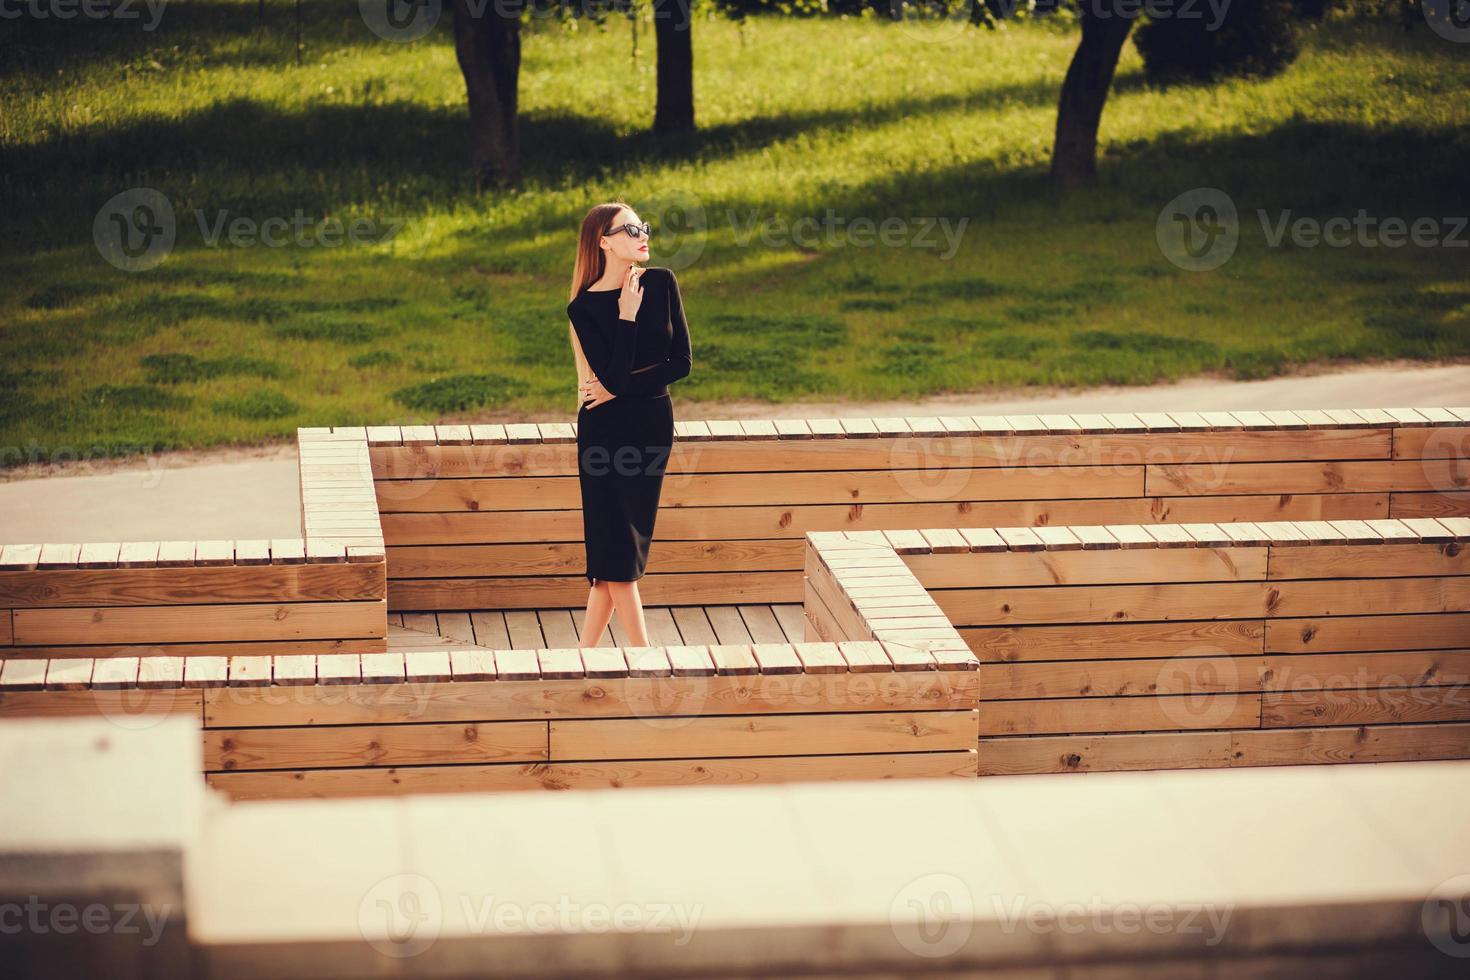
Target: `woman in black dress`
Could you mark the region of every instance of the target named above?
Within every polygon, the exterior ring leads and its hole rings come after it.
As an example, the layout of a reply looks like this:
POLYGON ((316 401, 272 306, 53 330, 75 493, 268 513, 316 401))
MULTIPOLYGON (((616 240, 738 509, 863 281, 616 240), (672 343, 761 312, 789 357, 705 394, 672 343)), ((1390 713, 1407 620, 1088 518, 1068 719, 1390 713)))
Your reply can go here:
POLYGON ((648 258, 650 229, 627 204, 617 201, 594 206, 583 220, 567 313, 582 395, 576 427, 589 598, 579 644, 596 647, 615 610, 632 645, 649 645, 638 584, 645 572, 666 466, 674 442, 674 418, 668 384, 688 376, 692 366, 690 341, 677 280, 669 268, 638 266, 648 258))

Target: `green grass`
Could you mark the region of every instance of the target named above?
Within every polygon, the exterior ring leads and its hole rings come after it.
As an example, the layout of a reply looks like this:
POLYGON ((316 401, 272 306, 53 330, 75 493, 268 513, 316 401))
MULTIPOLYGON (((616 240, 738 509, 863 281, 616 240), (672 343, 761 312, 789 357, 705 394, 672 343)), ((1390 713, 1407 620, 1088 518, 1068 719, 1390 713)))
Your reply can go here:
POLYGON ((643 24, 635 65, 629 25, 535 23, 524 37, 521 95, 525 187, 477 196, 468 175, 463 90, 444 21, 429 38, 406 46, 376 40, 356 19, 356 4, 305 3, 306 63, 293 65, 288 12, 271 7, 263 30, 250 1, 169 4, 155 33, 119 22, 0 23, 6 108, 0 117, 0 441, 0 461, 259 441, 291 434, 297 425, 456 421, 507 413, 570 419, 577 403, 564 309, 576 226, 591 203, 622 195, 655 225, 652 264, 678 268, 691 324, 696 367, 676 393, 691 418, 702 400, 892 399, 1020 385, 1146 384, 1208 372, 1255 379, 1310 362, 1470 355, 1470 283, 1465 248, 1270 247, 1255 213, 1448 219, 1469 213, 1470 61, 1430 31, 1336 22, 1306 33, 1302 58, 1281 78, 1209 88, 1150 88, 1130 43, 1104 118, 1100 184, 1061 193, 1045 177, 1059 87, 1076 38, 1063 24, 1019 24, 999 33, 859 20, 696 21, 697 137, 661 143, 648 134, 654 102, 652 24, 643 24), (1218 270, 1190 273, 1166 261, 1154 237, 1159 210, 1179 193, 1203 185, 1227 190, 1242 215, 1238 252, 1218 270), (162 191, 177 213, 178 244, 158 268, 128 274, 104 262, 90 236, 99 207, 135 185, 162 191), (365 220, 387 241, 349 245, 208 246, 204 231, 225 217, 365 220), (928 247, 752 236, 754 223, 828 218, 968 223, 953 255, 939 229, 928 227, 928 247), (695 234, 680 203, 702 208, 706 232, 695 234))

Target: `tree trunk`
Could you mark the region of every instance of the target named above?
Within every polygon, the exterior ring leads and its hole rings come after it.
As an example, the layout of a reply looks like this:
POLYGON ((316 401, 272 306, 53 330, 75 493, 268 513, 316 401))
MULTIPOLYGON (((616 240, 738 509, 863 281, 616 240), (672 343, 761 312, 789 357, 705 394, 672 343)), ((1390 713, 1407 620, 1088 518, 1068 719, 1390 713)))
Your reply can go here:
POLYGON ((1088 182, 1095 176, 1098 129, 1102 112, 1122 48, 1134 20, 1112 11, 1100 18, 1085 6, 1081 22, 1082 39, 1066 74, 1059 101, 1051 174, 1062 186, 1072 186, 1088 182))
POLYGON ((518 139, 518 78, 520 59, 520 14, 524 0, 451 0, 456 57, 466 84, 471 130, 471 161, 479 187, 514 185, 521 181, 518 139))
POLYGON ((688 133, 695 130, 693 84, 692 26, 689 0, 653 0, 656 47, 657 94, 653 129, 656 134, 688 133))

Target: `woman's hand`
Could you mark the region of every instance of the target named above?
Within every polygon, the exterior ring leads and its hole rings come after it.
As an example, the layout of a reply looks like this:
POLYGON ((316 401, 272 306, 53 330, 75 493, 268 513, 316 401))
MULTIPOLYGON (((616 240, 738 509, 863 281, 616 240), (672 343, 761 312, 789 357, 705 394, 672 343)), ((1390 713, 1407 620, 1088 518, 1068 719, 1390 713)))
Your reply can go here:
POLYGON ((594 375, 592 379, 580 385, 581 402, 585 408, 592 409, 615 397, 602 384, 594 375))
POLYGON ((636 266, 630 266, 625 272, 624 278, 619 297, 620 318, 624 320, 634 320, 641 304, 643 293, 641 282, 641 275, 644 270, 636 266))

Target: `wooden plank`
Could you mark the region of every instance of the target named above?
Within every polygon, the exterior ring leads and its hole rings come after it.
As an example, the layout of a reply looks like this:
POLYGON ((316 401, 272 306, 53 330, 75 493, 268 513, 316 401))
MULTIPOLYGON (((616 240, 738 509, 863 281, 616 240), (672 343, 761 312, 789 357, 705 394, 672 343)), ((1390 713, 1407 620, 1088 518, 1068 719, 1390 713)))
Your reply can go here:
POLYGON ((800 659, 791 645, 758 643, 750 645, 751 653, 759 665, 762 674, 791 674, 803 672, 803 667, 800 659))
POLYGON ((797 656, 805 673, 842 673, 848 671, 847 662, 835 642, 805 642, 791 645, 797 656))
POLYGON ((366 654, 359 656, 363 684, 401 684, 406 680, 406 670, 404 654, 400 653, 366 654))
POLYGON ((211 729, 204 732, 204 766, 206 771, 504 762, 545 760, 547 756, 547 725, 536 720, 487 723, 371 725, 358 726, 232 729, 211 729))
POLYGON ((1262 582, 1222 582, 1214 583, 1147 585, 1094 585, 1063 588, 1031 587, 950 590, 934 593, 935 602, 954 626, 983 626, 1064 623, 1114 623, 1126 621, 1163 621, 1179 619, 1246 619, 1262 617, 1270 610, 1274 588, 1262 582))
POLYGON ((675 756, 742 757, 769 755, 812 755, 872 752, 931 751, 967 749, 975 742, 976 713, 972 710, 893 713, 871 712, 826 715, 762 715, 739 717, 695 717, 680 726, 675 740, 640 719, 552 720, 550 724, 550 757, 552 761, 581 761, 667 758, 675 756))
POLYGON ((881 643, 874 641, 844 641, 837 644, 850 672, 866 673, 887 672, 894 670, 893 664, 881 643))
POLYGON ((230 658, 228 685, 231 689, 238 688, 261 688, 270 687, 272 680, 272 658, 268 656, 237 656, 230 658))
POLYGON ((1267 729, 1319 726, 1416 723, 1443 721, 1470 721, 1470 696, 1463 685, 1445 687, 1394 688, 1378 690, 1347 690, 1267 692, 1263 696, 1260 727, 1267 729))
POLYGON ((456 649, 449 652, 452 676, 456 682, 462 682, 494 680, 498 677, 493 651, 485 650, 456 649))
POLYGON ((148 656, 140 658, 140 663, 137 684, 140 689, 165 689, 180 688, 184 686, 184 670, 185 658, 170 656, 148 656))
POLYGON ((240 641, 279 639, 333 639, 382 636, 386 601, 271 603, 126 607, 80 607, 16 609, 14 624, 16 645, 60 645, 82 641, 97 644, 159 644, 175 642, 240 641))
POLYGON ((278 685, 293 686, 312 685, 316 684, 316 658, 308 655, 273 656, 273 682, 278 685))
POLYGON ((1231 692, 1173 697, 1110 697, 1034 700, 986 701, 980 714, 980 736, 1197 730, 1205 729, 1256 728, 1260 726, 1262 695, 1231 692))
POLYGON ((0 576, 0 606, 39 608, 67 606, 151 606, 190 605, 197 615, 211 615, 215 607, 237 602, 300 602, 314 600, 336 603, 353 600, 382 599, 386 593, 382 570, 368 566, 282 565, 254 566, 233 565, 177 568, 157 567, 94 569, 81 568, 33 571, 23 576, 0 576))
POLYGON ((1134 734, 1073 735, 996 738, 980 738, 978 745, 978 766, 980 775, 1117 771, 1188 768, 1222 768, 1232 765, 1232 738, 1236 733, 1228 731, 1201 731, 1134 734))
MULTIPOLYGON (((115 690, 136 688, 140 662, 140 658, 136 656, 116 656, 95 659, 92 680, 93 690, 115 690)), ((190 658, 207 660, 211 658, 190 658)))
POLYGON ((927 672, 747 675, 689 677, 627 678, 614 685, 598 679, 523 682, 493 681, 457 681, 446 684, 368 684, 297 690, 301 696, 282 699, 277 690, 232 688, 227 692, 205 691, 207 727, 338 725, 587 718, 666 718, 671 706, 696 706, 703 714, 744 715, 782 712, 913 711, 973 706, 981 691, 978 672, 927 672))
POLYGON ((405 675, 408 682, 418 684, 448 682, 453 678, 449 650, 413 650, 404 652, 405 675))
POLYGON ((503 680, 540 680, 540 665, 535 650, 495 650, 495 658, 498 677, 503 680))
MULTIPOLYGON (((1166 547, 1145 551, 1130 549, 971 553, 939 556, 917 555, 908 559, 913 574, 923 589, 994 587, 1230 581, 1263 581, 1267 575, 1269 550, 1265 547, 1204 547, 1196 544, 1186 547, 1166 547)), ((1310 549, 1293 549, 1297 553, 1310 549)))
POLYGON ((578 649, 546 649, 537 651, 540 672, 540 676, 545 679, 563 679, 576 678, 585 676, 585 668, 578 649))
POLYGON ((1265 657, 1194 656, 1188 657, 1092 661, 1078 660, 1052 663, 986 664, 980 667, 982 688, 986 701, 995 700, 1195 694, 1238 691, 1261 691, 1265 657))
POLYGON ((184 687, 193 689, 227 686, 229 674, 229 658, 220 656, 195 656, 185 658, 184 675, 184 687))
POLYGON ((389 767, 209 773, 208 784, 237 801, 306 798, 326 798, 397 795, 403 793, 455 793, 519 790, 546 790, 697 785, 750 785, 822 780, 866 780, 908 778, 975 778, 975 752, 950 752, 727 759, 640 760, 628 762, 515 764, 389 767))
POLYGON ((1470 575, 1470 549, 1445 547, 1434 543, 1338 545, 1282 549, 1271 554, 1269 577, 1273 580, 1306 579, 1366 579, 1408 576, 1470 575))
POLYGON ((1378 726, 1320 727, 1231 732, 1233 764, 1239 766, 1264 765, 1296 765, 1317 763, 1383 762, 1470 758, 1470 723, 1442 723, 1438 724, 1402 724, 1378 726))
POLYGON ((708 677, 716 674, 716 666, 706 646, 675 645, 665 647, 665 652, 668 657, 671 669, 671 675, 675 677, 708 677))
POLYGON ((1264 651, 1268 653, 1314 653, 1386 651, 1407 649, 1452 649, 1462 647, 1470 633, 1470 613, 1441 613, 1431 614, 1344 616, 1269 619, 1265 621, 1264 651))
POLYGON ((91 659, 78 659, 74 660, 49 660, 45 681, 45 689, 55 691, 89 690, 95 662, 91 659))
POLYGON ((760 665, 749 644, 716 644, 706 647, 719 675, 753 675, 761 673, 760 665))
POLYGON ((123 727, 147 727, 157 715, 201 717, 201 692, 197 690, 114 688, 78 690, 13 690, 0 685, 0 719, 41 718, 101 717, 123 727))

